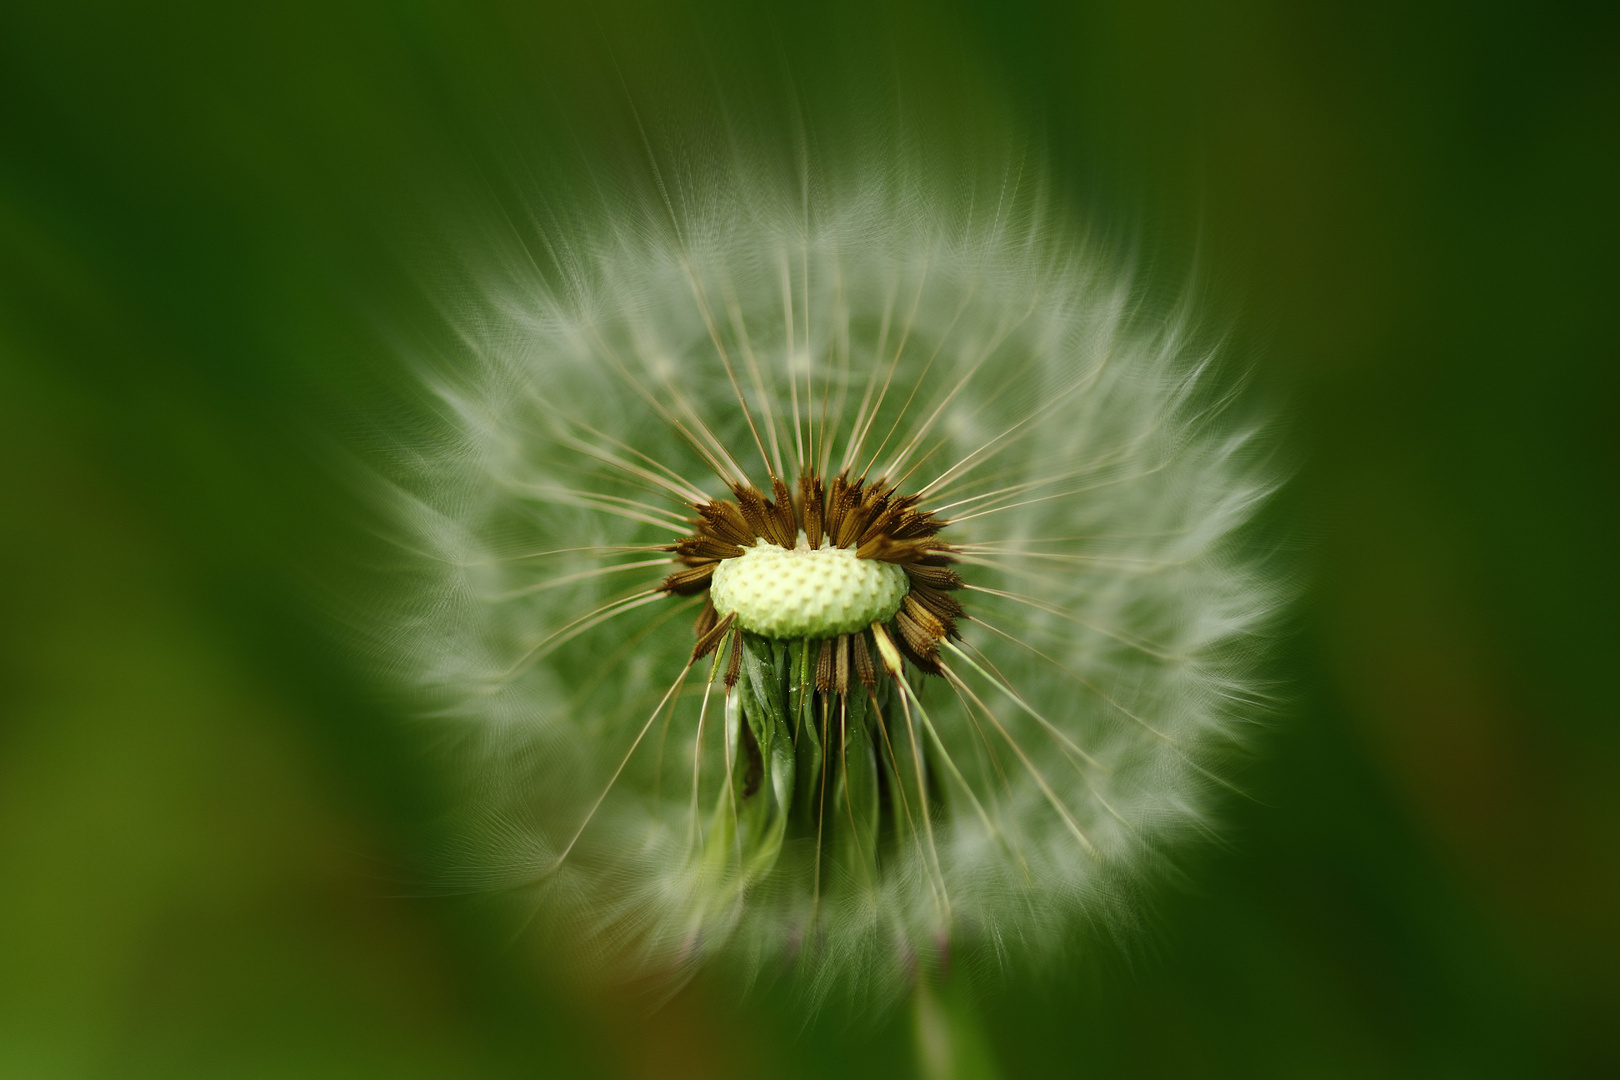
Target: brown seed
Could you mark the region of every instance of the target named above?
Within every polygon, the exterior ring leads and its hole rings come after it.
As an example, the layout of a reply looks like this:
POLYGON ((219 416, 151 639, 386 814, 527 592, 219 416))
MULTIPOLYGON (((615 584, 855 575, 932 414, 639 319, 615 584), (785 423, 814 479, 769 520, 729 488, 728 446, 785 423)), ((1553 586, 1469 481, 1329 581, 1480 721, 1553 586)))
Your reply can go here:
POLYGON ((816 689, 824 693, 831 689, 833 682, 833 674, 834 662, 832 652, 833 648, 831 639, 823 639, 820 644, 817 660, 815 681, 816 689))
POLYGON ((827 512, 826 531, 834 546, 841 547, 847 546, 847 542, 844 538, 844 518, 851 504, 847 475, 842 473, 833 479, 827 500, 827 512))
POLYGON ((703 531, 722 541, 742 547, 752 546, 758 536, 750 528, 737 505, 727 500, 714 500, 696 508, 702 520, 703 531))
POLYGON ((791 494, 785 483, 780 478, 772 477, 774 500, 766 505, 773 528, 772 540, 784 548, 796 547, 798 526, 794 516, 791 494))
POLYGON ((937 590, 953 590, 961 588, 962 582, 956 572, 948 567, 927 565, 914 561, 903 566, 913 586, 920 585, 927 586, 937 590))
POLYGON ((876 685, 876 676, 870 654, 866 644, 866 634, 862 633, 853 636, 852 643, 854 666, 858 680, 863 687, 870 689, 876 685))
POLYGON ((935 653, 941 637, 932 633, 929 628, 916 621, 905 608, 895 615, 895 624, 900 633, 902 641, 912 649, 919 656, 930 657, 935 653))
POLYGON ((702 634, 694 647, 691 662, 695 662, 713 651, 720 645, 726 634, 730 629, 735 617, 734 613, 729 615, 702 634))
POLYGON ((706 589, 719 562, 710 562, 676 571, 667 577, 661 587, 663 591, 678 595, 693 595, 706 589))
POLYGON ((703 561, 732 558, 741 556, 746 548, 706 534, 681 539, 674 547, 675 552, 684 559, 703 561))
POLYGON ((921 627, 933 639, 936 648, 938 642, 944 638, 946 631, 946 624, 909 593, 903 600, 902 605, 904 612, 921 627))
POLYGON ((937 641, 932 640, 903 610, 894 618, 899 635, 895 643, 906 658, 922 671, 931 674, 938 674, 937 641))
POLYGON ((824 496, 821 480, 817 477, 806 474, 799 478, 801 511, 808 542, 811 549, 819 549, 822 537, 823 500, 824 496))
POLYGON ((724 680, 724 684, 728 690, 734 687, 739 679, 742 656, 742 645, 740 633, 731 634, 731 649, 724 680))
POLYGON ((694 627, 695 636, 699 639, 703 638, 718 620, 718 614, 710 598, 706 598, 705 603, 696 620, 694 627))
POLYGON ((954 620, 965 616, 963 607, 955 598, 917 582, 913 582, 908 596, 913 597, 949 627, 954 620))
POLYGON ((738 484, 733 489, 743 518, 754 537, 770 539, 772 535, 772 524, 766 505, 766 498, 755 488, 738 484))
POLYGON ((926 555, 937 542, 929 538, 900 540, 887 533, 869 530, 867 539, 863 541, 857 550, 858 557, 900 564, 910 563, 926 555))

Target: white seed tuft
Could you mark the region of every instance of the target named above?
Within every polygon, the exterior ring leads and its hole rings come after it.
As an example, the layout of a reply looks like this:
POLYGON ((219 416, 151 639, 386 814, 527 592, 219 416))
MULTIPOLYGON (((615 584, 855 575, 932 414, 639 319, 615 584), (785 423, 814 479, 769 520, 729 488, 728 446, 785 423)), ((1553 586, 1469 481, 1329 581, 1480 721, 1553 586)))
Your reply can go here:
POLYGON ((812 996, 854 986, 880 1000, 902 992, 922 964, 1050 958, 1080 925, 1140 922, 1137 898, 1179 840, 1209 833, 1226 757, 1265 706, 1255 679, 1256 643, 1278 601, 1279 588, 1238 537, 1275 482, 1255 428, 1239 417, 1182 314, 1151 307, 1138 284, 1040 192, 1037 166, 1015 156, 977 181, 897 140, 866 140, 877 160, 780 176, 724 138, 706 153, 685 150, 671 183, 609 185, 559 212, 557 192, 535 190, 531 226, 499 207, 455 232, 464 260, 428 277, 450 331, 433 355, 402 333, 435 398, 438 429, 400 436, 398 529, 412 576, 396 618, 375 631, 387 670, 468 748, 456 881, 521 887, 557 939, 588 949, 604 978, 635 970, 678 973, 720 955, 755 973, 791 962, 812 996), (715 566, 709 600, 665 589, 674 552, 693 527, 691 509, 767 477, 840 476, 886 477, 949 525, 951 599, 889 562, 757 543, 715 566), (922 601, 959 603, 966 617, 919 677, 915 631, 922 601), (719 637, 694 659, 694 617, 719 637), (871 635, 803 645, 873 625, 871 635), (851 691, 828 707, 827 680, 851 691))

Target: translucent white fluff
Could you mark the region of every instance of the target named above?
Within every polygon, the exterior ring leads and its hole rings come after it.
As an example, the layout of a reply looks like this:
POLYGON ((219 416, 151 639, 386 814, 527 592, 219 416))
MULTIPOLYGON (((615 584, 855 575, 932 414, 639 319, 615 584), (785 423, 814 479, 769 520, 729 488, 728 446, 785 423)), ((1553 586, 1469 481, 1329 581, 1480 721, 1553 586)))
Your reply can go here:
POLYGON ((1145 306, 1127 274, 1032 190, 1027 161, 966 175, 886 142, 865 164, 787 170, 734 147, 662 164, 646 185, 611 185, 558 209, 558 192, 532 190, 528 225, 507 209, 456 225, 458 256, 427 277, 452 333, 443 348, 406 347, 438 405, 439 426, 404 437, 397 525, 414 565, 403 616, 379 635, 391 669, 462 740, 465 811, 448 871, 467 884, 518 888, 559 942, 587 948, 606 977, 637 969, 673 973, 718 954, 753 972, 790 970, 814 993, 852 985, 883 998, 950 950, 1000 961, 1047 957, 1078 926, 1131 920, 1142 883, 1162 871, 1173 844, 1205 830, 1224 755, 1257 709, 1252 656, 1276 593, 1234 538, 1272 486, 1249 427, 1235 420, 1181 314, 1145 306), (659 593, 671 543, 690 532, 691 504, 725 495, 733 478, 793 480, 807 464, 900 480, 950 523, 940 536, 958 551, 963 638, 940 649, 949 677, 917 675, 885 704, 894 758, 922 757, 931 771, 925 799, 895 807, 872 875, 816 854, 837 830, 783 835, 767 864, 712 856, 739 724, 707 662, 686 670, 699 601, 659 593))

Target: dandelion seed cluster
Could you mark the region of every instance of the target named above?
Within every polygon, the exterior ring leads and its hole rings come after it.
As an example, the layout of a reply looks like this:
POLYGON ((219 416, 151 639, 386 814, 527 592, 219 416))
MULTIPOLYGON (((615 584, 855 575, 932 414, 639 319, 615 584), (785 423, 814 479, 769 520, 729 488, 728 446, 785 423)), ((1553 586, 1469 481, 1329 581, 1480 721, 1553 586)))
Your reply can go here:
POLYGON ((397 518, 418 563, 404 624, 388 640, 395 666, 468 749, 464 843, 451 861, 466 881, 519 888, 551 926, 613 971, 679 972, 712 955, 732 956, 750 973, 791 968, 815 994, 846 985, 885 997, 956 949, 1004 959, 1045 954, 1078 923, 1129 919, 1136 887, 1162 869, 1170 845, 1205 826, 1220 759, 1254 709, 1249 647, 1274 595, 1234 539, 1270 486, 1249 428, 1233 420, 1180 316, 1154 318, 1116 261, 1097 253, 1010 168, 999 185, 945 184, 925 170, 808 171, 778 188, 745 167, 708 166, 641 198, 541 218, 527 242, 497 229, 463 238, 462 272, 439 278, 454 349, 421 367, 443 423, 406 447, 415 472, 397 518))

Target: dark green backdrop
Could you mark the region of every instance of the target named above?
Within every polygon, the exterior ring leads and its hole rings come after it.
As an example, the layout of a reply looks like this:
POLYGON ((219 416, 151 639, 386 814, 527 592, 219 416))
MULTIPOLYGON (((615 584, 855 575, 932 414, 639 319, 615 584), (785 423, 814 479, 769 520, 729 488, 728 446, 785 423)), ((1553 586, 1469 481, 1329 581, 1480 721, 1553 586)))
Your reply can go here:
POLYGON ((1136 244, 1150 277, 1195 285, 1264 394, 1282 403, 1298 473, 1266 524, 1303 570, 1303 593, 1271 668, 1291 699, 1230 806, 1226 844, 1194 855, 1186 887, 1162 895, 1149 938, 1092 949, 1060 979, 1011 981, 982 998, 987 1030, 1007 1076, 1613 1076, 1620 1072, 1620 727, 1617 722, 1617 224, 1620 25, 1614 5, 1321 3, 835 6, 768 19, 752 7, 413 4, 107 5, 60 2, 0 12, 0 1077, 897 1076, 910 1067, 905 1020, 812 1022, 768 992, 741 1005, 702 981, 652 1016, 633 993, 582 992, 533 959, 476 900, 413 897, 413 866, 440 798, 427 757, 355 676, 306 587, 375 544, 332 476, 327 444, 356 414, 395 407, 379 318, 412 302, 395 232, 412 204, 572 125, 593 138, 607 42, 635 85, 686 66, 795 72, 810 102, 840 68, 873 56, 923 85, 964 70, 1000 89, 1077 209, 1136 244))

